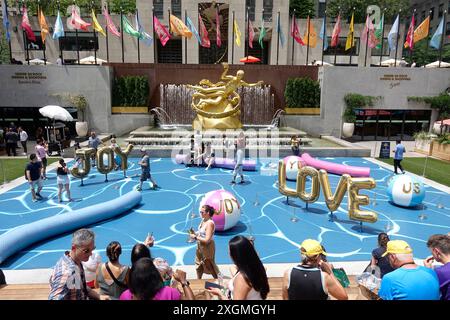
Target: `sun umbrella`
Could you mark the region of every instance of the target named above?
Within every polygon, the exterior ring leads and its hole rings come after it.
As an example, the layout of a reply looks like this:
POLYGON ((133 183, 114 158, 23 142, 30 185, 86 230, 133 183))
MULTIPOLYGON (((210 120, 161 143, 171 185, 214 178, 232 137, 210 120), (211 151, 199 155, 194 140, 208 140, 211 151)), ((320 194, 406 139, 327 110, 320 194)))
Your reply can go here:
POLYGON ((395 64, 398 66, 405 65, 408 63, 404 60, 403 59, 399 60, 401 59, 394 60, 396 59, 388 59, 381 62, 382 67, 383 66, 394 66, 395 64), (396 60, 396 63, 395 62, 396 60))
MULTIPOLYGON (((56 128, 55 124, 55 120, 66 121, 74 121, 73 117, 70 114, 67 110, 59 106, 55 105, 47 105, 47 106, 40 108, 39 111, 42 115, 51 119, 53 119, 53 126, 54 136, 56 136, 55 129, 56 128)), ((47 129, 47 137, 49 137, 48 128, 47 129)))
POLYGON ((254 63, 262 61, 258 58, 253 56, 248 56, 246 57, 245 57, 241 59, 240 58, 240 62, 249 63, 254 63))
MULTIPOLYGON (((436 62, 433 62, 424 66, 427 68, 438 68, 439 66, 439 61, 434 61, 436 62)), ((446 68, 450 67, 450 63, 449 63, 442 61, 441 60, 440 67, 442 68, 446 68)))
MULTIPOLYGON (((322 66, 322 61, 320 60, 318 60, 314 62, 311 62, 311 65, 322 66)), ((324 61, 323 64, 325 66, 333 66, 333 64, 329 63, 324 61)))
MULTIPOLYGON (((45 61, 41 59, 37 58, 34 59, 30 60, 29 59, 30 64, 37 65, 44 65, 45 63, 45 61)), ((46 63, 48 64, 52 64, 51 63, 47 61, 46 63)))
POLYGON ((103 65, 101 64, 107 62, 107 61, 98 57, 97 56, 96 60, 94 56, 88 56, 88 57, 81 59, 80 60, 80 64, 93 64, 98 63, 96 64, 103 65))

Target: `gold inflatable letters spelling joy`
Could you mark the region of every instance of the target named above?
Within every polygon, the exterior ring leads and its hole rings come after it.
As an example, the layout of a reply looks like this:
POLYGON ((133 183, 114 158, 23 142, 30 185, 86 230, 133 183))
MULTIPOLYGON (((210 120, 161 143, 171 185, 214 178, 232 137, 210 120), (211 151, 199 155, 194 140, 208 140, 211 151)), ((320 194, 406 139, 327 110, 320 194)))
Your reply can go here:
POLYGON ((97 154, 95 154, 95 149, 91 148, 83 148, 76 150, 75 154, 77 158, 80 158, 81 162, 81 166, 75 167, 71 169, 71 174, 75 177, 82 178, 89 174, 91 168, 90 161, 88 161, 92 156, 96 156, 97 162, 97 168, 99 172, 103 174, 107 174, 113 170, 114 170, 114 152, 121 158, 121 170, 127 170, 128 166, 128 161, 127 161, 129 153, 133 150, 134 145, 130 144, 123 150, 117 146, 113 148, 108 146, 98 148, 97 154), (103 157, 106 153, 108 159, 108 163, 106 165, 103 157))
POLYGON ((335 211, 340 205, 347 190, 348 192, 348 210, 350 219, 365 222, 369 222, 373 223, 377 221, 377 213, 370 211, 360 210, 359 205, 369 205, 369 196, 357 194, 360 189, 373 189, 376 185, 375 180, 369 177, 359 178, 353 178, 347 174, 342 175, 338 183, 335 193, 332 194, 327 172, 324 169, 318 170, 312 167, 306 166, 299 169, 297 176, 296 190, 286 186, 286 168, 283 160, 279 160, 278 175, 279 192, 285 196, 298 197, 302 200, 308 203, 314 203, 320 196, 320 184, 323 190, 325 201, 328 208, 331 212, 335 211), (307 176, 311 176, 311 192, 306 192, 306 180, 307 176))

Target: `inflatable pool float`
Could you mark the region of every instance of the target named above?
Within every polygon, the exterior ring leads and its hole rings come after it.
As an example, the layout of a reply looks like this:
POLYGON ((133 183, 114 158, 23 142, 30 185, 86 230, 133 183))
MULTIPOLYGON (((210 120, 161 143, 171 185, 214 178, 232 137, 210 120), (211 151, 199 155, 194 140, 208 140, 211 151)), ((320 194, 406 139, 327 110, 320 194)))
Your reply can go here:
POLYGON ((327 172, 339 175, 348 174, 353 177, 370 177, 370 168, 368 167, 349 166, 321 160, 312 157, 307 153, 303 153, 301 157, 307 165, 315 168, 319 170, 322 169, 326 170, 327 172))
MULTIPOLYGON (((220 158, 216 157, 212 166, 215 167, 227 169, 234 169, 236 163, 234 159, 222 158, 220 158)), ((243 170, 246 171, 256 171, 256 160, 250 159, 246 160, 243 160, 243 170)), ((177 154, 175 160, 176 164, 185 164, 187 163, 188 155, 182 154, 177 154)))

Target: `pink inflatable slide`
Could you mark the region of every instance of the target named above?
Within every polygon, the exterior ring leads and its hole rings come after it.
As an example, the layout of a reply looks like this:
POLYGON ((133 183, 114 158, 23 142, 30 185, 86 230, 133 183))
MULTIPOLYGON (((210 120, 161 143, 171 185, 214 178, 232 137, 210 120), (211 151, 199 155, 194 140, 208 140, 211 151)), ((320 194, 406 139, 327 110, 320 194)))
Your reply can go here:
POLYGON ((370 168, 366 167, 349 166, 321 160, 312 157, 307 153, 303 153, 301 157, 307 165, 313 167, 317 169, 323 169, 330 173, 341 175, 348 174, 353 177, 370 177, 370 168))

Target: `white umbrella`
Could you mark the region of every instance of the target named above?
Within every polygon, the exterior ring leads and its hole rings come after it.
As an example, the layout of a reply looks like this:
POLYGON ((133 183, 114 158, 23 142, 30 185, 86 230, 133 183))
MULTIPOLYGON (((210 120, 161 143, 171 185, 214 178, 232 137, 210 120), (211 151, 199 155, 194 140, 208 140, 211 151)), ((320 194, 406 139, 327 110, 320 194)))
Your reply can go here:
POLYGON ((402 60, 396 59, 398 60, 392 59, 388 59, 381 62, 382 67, 383 66, 394 66, 396 64, 398 66, 405 65, 408 63, 405 60, 401 59, 402 60), (394 62, 397 61, 396 63, 394 62))
MULTIPOLYGON (((436 62, 433 62, 424 66, 427 68, 438 68, 439 66, 439 61, 434 61, 436 62)), ((440 67, 442 68, 446 68, 450 67, 450 63, 449 63, 442 61, 441 62, 440 67)))
POLYGON ((73 117, 70 114, 67 110, 59 106, 55 105, 47 105, 47 106, 40 108, 39 111, 42 115, 49 118, 54 120, 67 121, 74 121, 73 117))
MULTIPOLYGON (((313 62, 315 63, 311 63, 311 65, 322 66, 322 62, 321 60, 319 60, 317 61, 313 62)), ((325 66, 333 66, 333 64, 329 63, 324 61, 323 64, 325 66)))
MULTIPOLYGON (((95 64, 95 57, 93 56, 88 56, 88 57, 81 59, 80 60, 80 64, 95 64)), ((102 59, 98 57, 96 59, 98 64, 102 65, 100 64, 107 62, 107 61, 102 59)))
MULTIPOLYGON (((40 65, 44 65, 45 63, 45 61, 41 59, 37 58, 36 58, 34 59, 33 59, 29 61, 31 63, 29 64, 40 65)), ((51 63, 47 61, 47 64, 51 64, 51 63)))

